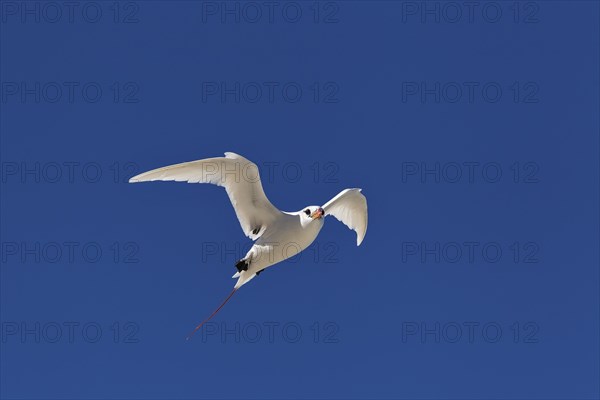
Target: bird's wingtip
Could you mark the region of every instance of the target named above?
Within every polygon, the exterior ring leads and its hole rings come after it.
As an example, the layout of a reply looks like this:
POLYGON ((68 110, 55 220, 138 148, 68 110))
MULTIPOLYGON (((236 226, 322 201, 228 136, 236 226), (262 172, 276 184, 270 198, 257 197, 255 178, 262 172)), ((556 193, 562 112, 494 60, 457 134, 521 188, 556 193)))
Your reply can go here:
POLYGON ((146 174, 147 173, 143 173, 134 176, 130 178, 128 182, 131 183, 138 183, 143 182, 148 180, 143 178, 146 174))
POLYGON ((224 154, 226 158, 232 159, 236 159, 243 158, 242 156, 236 153, 232 152, 225 152, 224 154))

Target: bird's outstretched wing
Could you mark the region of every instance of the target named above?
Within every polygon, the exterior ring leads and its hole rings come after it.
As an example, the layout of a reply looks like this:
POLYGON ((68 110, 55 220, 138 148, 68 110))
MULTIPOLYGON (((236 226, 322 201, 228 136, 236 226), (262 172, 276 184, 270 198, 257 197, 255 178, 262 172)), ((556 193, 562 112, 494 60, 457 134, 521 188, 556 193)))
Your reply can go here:
POLYGON ((326 215, 332 215, 351 229, 357 233, 357 246, 359 246, 365 237, 368 221, 367 203, 366 198, 361 192, 362 189, 351 188, 353 189, 345 189, 325 204, 322 207, 326 215))
POLYGON ((245 234, 255 241, 267 228, 270 224, 283 213, 273 206, 264 193, 261 182, 258 168, 255 164, 243 157, 234 153, 229 152, 223 157, 212 158, 182 163, 164 167, 149 171, 133 177, 128 181, 131 183, 151 181, 172 181, 194 183, 209 183, 224 187, 235 210, 238 219, 245 234))

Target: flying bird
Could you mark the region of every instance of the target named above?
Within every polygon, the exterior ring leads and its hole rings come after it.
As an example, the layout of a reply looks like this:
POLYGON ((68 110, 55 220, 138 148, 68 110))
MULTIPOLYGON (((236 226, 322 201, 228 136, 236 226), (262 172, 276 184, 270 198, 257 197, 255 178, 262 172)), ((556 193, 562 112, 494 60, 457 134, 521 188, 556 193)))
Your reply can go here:
POLYGON ((233 291, 213 314, 198 325, 187 339, 220 310, 240 287, 247 283, 267 268, 295 255, 307 248, 315 240, 323 226, 325 216, 331 215, 356 232, 357 238, 357 246, 361 244, 366 234, 368 219, 366 198, 358 188, 345 189, 322 206, 312 205, 295 212, 284 212, 276 208, 265 195, 261 182, 258 167, 254 163, 235 153, 226 152, 224 157, 211 158, 177 164, 156 169, 131 177, 130 183, 153 181, 172 181, 194 183, 209 183, 224 187, 232 204, 242 229, 247 236, 255 242, 246 255, 235 264, 237 271, 232 278, 238 278, 233 291))

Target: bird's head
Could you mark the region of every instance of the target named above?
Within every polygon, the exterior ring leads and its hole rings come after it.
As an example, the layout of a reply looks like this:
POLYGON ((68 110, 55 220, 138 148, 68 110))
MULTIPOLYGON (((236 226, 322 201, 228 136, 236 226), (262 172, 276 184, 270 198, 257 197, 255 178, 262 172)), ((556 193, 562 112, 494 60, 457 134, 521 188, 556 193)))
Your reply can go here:
POLYGON ((305 220, 309 221, 314 220, 318 220, 322 219, 325 214, 324 209, 319 206, 307 206, 309 207, 305 207, 301 213, 302 219, 305 220))

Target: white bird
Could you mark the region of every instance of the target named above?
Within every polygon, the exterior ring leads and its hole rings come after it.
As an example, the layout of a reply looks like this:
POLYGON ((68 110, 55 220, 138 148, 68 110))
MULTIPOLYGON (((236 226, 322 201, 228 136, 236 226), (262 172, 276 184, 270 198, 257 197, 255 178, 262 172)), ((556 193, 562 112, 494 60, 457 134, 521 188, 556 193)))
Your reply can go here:
POLYGON ((131 178, 130 183, 153 181, 173 181, 193 183, 209 183, 224 187, 233 206, 242 229, 255 243, 245 256, 235 264, 237 271, 232 277, 238 279, 231 294, 212 315, 196 327, 192 334, 217 313, 238 289, 258 275, 265 269, 297 254, 307 248, 315 240, 323 226, 325 216, 332 215, 357 233, 357 246, 361 244, 366 234, 368 219, 366 198, 358 188, 345 189, 322 206, 308 206, 297 212, 282 212, 270 203, 263 190, 257 165, 238 154, 227 152, 225 156, 194 161, 163 167, 140 174, 131 178))

